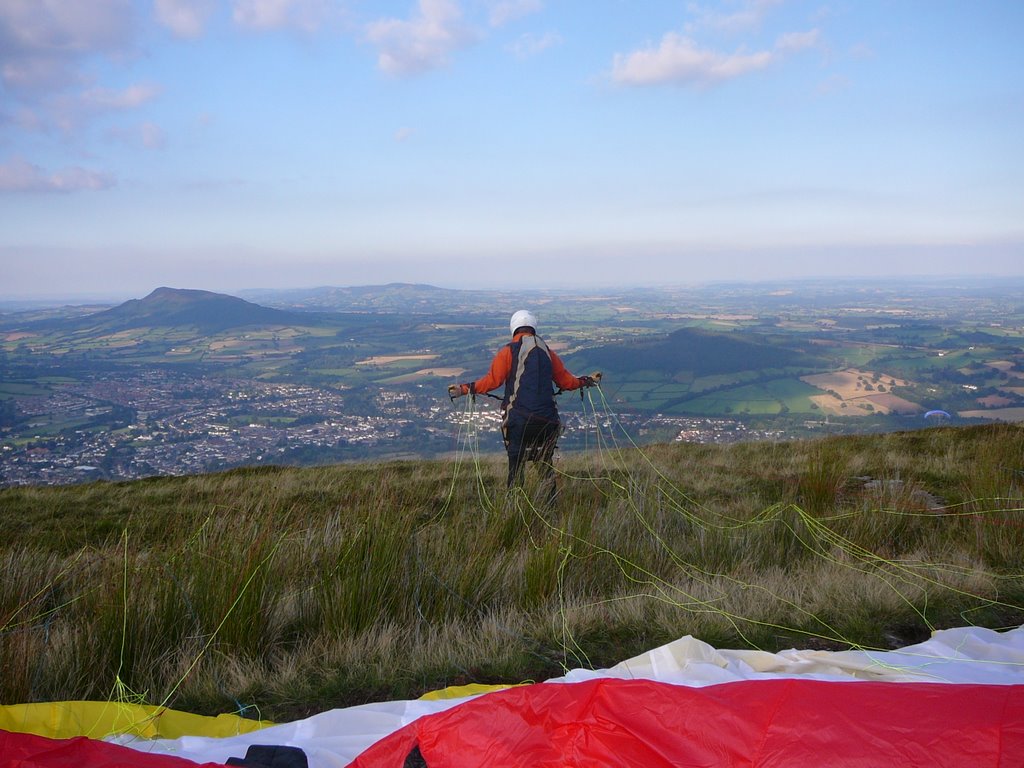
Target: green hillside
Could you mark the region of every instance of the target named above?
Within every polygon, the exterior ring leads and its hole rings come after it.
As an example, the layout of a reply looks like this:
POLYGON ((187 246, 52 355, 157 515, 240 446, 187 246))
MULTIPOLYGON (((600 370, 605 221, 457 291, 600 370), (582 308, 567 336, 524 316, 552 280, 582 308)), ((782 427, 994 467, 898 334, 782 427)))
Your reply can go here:
POLYGON ((742 336, 736 333, 724 333, 686 327, 663 336, 592 348, 571 358, 576 367, 594 366, 606 370, 622 372, 648 370, 676 376, 683 372, 697 373, 701 377, 763 369, 776 369, 796 367, 815 368, 828 367, 824 359, 797 348, 797 341, 791 338, 784 343, 777 338, 742 336))
POLYGON ((783 443, 752 443, 729 446, 659 445, 638 450, 600 447, 559 459, 561 498, 551 511, 533 507, 528 490, 507 498, 500 489, 504 468, 496 459, 347 465, 313 469, 263 468, 200 476, 0 491, 0 668, 0 704, 36 701, 127 698, 203 713, 240 710, 278 721, 342 705, 409 696, 455 683, 541 680, 578 666, 605 667, 687 633, 723 648, 894 647, 923 639, 931 629, 975 623, 999 629, 1024 622, 1024 429, 998 425, 783 443))
POLYGON ((798 338, 760 333, 711 331, 695 327, 685 327, 667 334, 659 334, 623 342, 595 346, 568 356, 567 363, 575 370, 601 370, 609 375, 604 386, 610 400, 625 407, 674 415, 709 416, 740 415, 771 416, 814 413, 811 397, 822 391, 799 380, 800 375, 828 369, 830 360, 798 338))

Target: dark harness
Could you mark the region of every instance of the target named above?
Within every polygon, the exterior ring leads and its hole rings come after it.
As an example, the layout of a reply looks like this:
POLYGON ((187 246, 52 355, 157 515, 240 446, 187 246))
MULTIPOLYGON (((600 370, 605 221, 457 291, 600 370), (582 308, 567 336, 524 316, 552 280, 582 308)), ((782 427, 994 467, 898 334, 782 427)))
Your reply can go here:
MULTIPOLYGON (((544 341, 536 335, 525 334, 520 339, 509 344, 513 360, 512 373, 505 381, 505 395, 502 401, 502 428, 503 440, 508 448, 508 427, 510 422, 526 423, 537 422, 559 425, 559 418, 552 387, 553 373, 550 351, 544 341)), ((526 446, 528 460, 534 460, 543 448, 541 443, 526 446)))

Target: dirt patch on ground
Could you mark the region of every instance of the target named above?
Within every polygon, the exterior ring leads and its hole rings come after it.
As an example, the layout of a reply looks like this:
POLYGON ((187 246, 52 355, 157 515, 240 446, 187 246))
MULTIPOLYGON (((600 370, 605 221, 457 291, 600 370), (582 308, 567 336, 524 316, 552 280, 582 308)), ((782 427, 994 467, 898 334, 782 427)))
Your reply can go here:
POLYGON ((911 414, 920 412, 924 410, 920 405, 895 395, 888 394, 867 395, 864 399, 872 403, 877 411, 885 413, 911 414))
POLYGON ((451 367, 449 368, 441 367, 437 368, 422 369, 402 376, 387 379, 387 381, 393 384, 408 383, 427 377, 435 377, 448 378, 453 380, 465 373, 467 369, 451 367))
POLYGON ((438 368, 423 369, 415 372, 415 375, 420 376, 456 377, 463 373, 468 369, 455 367, 444 367, 438 368))
POLYGON ((820 408, 822 412, 827 414, 857 416, 860 415, 866 415, 873 412, 866 407, 867 403, 863 402, 858 403, 841 399, 829 394, 819 395, 810 396, 810 400, 820 408))
POLYGON ((1015 367, 1014 362, 1003 360, 995 361, 986 362, 985 365, 994 369, 1001 371, 1009 371, 1015 367))
POLYGON ((859 397, 869 394, 880 385, 887 389, 892 386, 907 386, 910 382, 882 373, 849 368, 845 370, 822 374, 818 374, 801 377, 802 380, 820 389, 834 391, 842 397, 847 399, 859 397), (866 388, 871 385, 871 390, 866 388))

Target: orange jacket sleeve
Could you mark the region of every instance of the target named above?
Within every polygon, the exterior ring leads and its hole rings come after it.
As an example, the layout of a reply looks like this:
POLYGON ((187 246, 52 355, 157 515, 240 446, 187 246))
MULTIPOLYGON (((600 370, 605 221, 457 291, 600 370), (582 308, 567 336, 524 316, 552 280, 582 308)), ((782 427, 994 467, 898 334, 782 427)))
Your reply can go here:
POLYGON ((559 357, 553 350, 549 350, 552 366, 552 372, 555 383, 563 390, 574 390, 580 388, 583 383, 581 379, 573 375, 567 370, 559 357))

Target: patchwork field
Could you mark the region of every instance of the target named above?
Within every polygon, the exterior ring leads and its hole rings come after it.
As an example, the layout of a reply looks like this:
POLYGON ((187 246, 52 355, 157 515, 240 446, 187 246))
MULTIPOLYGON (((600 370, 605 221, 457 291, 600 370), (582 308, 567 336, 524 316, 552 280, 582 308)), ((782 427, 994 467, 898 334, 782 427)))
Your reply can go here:
POLYGON ((403 355, 382 355, 376 356, 363 360, 357 361, 355 365, 386 365, 398 362, 429 360, 435 359, 439 356, 435 354, 407 354, 403 355))
POLYGON ((986 408, 997 408, 1014 406, 1015 400, 1016 399, 1001 395, 994 394, 983 397, 977 399, 978 403, 986 408))
POLYGON ((958 415, 963 418, 984 418, 982 419, 1010 422, 1024 422, 1024 407, 986 409, 959 411, 958 415))
POLYGON ((467 369, 455 367, 441 367, 437 368, 421 369, 411 373, 390 378, 384 381, 390 384, 402 384, 411 383, 424 378, 435 377, 455 379, 465 373, 467 369))
POLYGON ((760 415, 774 415, 786 412, 801 413, 811 413, 815 410, 812 406, 814 394, 818 389, 796 379, 783 378, 761 383, 739 386, 695 398, 670 410, 674 412, 710 415, 725 413, 760 415))
POLYGON ((923 410, 923 406, 887 392, 893 387, 905 387, 910 385, 909 381, 878 372, 850 368, 842 371, 804 376, 800 379, 827 394, 812 395, 810 399, 820 408, 827 413, 846 415, 865 415, 875 413, 914 413, 923 410))

